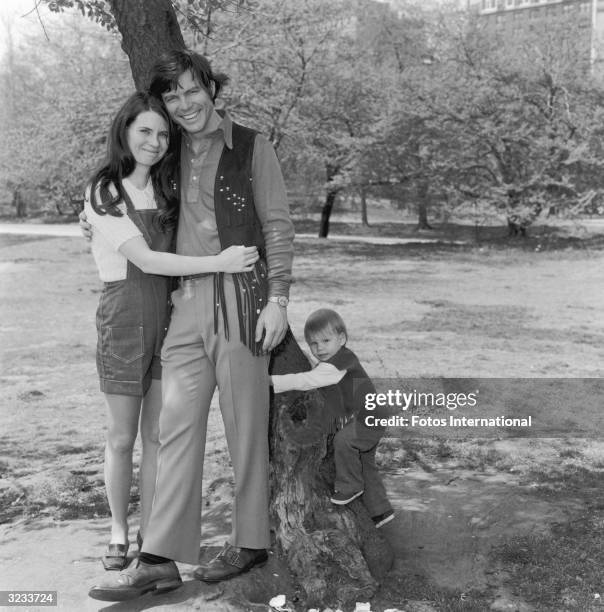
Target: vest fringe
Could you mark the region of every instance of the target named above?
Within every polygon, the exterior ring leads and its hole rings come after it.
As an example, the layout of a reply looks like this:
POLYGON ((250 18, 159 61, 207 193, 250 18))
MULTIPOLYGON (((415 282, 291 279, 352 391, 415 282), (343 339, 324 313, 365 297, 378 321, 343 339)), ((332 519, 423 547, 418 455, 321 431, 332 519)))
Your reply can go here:
POLYGON ((224 334, 227 341, 229 340, 229 329, 227 312, 227 308, 224 289, 224 273, 222 272, 214 274, 214 333, 218 333, 218 310, 220 309, 222 314, 224 329, 224 334))
MULTIPOLYGON (((260 313, 266 304, 267 297, 266 280, 267 271, 266 264, 263 260, 259 260, 251 272, 233 274, 232 276, 237 306, 240 340, 256 356, 262 355, 262 338, 259 343, 255 341, 256 327, 260 313)), ((224 273, 216 273, 214 277, 214 333, 218 332, 219 311, 223 316, 225 338, 229 340, 229 329, 227 315, 227 307, 224 288, 224 273)))

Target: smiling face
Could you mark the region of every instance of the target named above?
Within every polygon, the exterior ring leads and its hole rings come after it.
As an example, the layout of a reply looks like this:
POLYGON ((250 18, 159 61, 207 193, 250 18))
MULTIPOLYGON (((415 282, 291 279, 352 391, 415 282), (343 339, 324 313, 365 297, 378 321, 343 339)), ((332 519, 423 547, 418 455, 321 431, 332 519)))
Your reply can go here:
POLYGON ((127 127, 127 144, 136 162, 137 166, 149 168, 161 160, 167 151, 169 144, 169 136, 168 125, 165 119, 157 113, 149 110, 139 113, 132 123, 127 127))
POLYGON ((193 76, 190 70, 186 70, 179 78, 177 88, 166 92, 162 94, 163 101, 172 119, 188 133, 194 135, 203 133, 209 123, 214 111, 214 105, 210 96, 207 91, 193 76))
POLYGON ((307 341, 312 354, 316 358, 320 361, 326 361, 335 355, 346 342, 346 335, 343 333, 337 333, 330 327, 318 332, 310 334, 307 341))

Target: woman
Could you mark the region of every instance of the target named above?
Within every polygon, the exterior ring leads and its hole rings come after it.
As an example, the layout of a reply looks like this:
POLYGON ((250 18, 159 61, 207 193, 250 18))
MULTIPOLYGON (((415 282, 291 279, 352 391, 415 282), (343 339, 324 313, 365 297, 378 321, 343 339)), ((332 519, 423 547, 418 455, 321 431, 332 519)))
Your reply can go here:
POLYGON ((108 425, 105 455, 105 482, 112 519, 111 539, 102 561, 106 570, 119 570, 126 566, 128 547, 128 507, 132 473, 132 453, 140 417, 142 452, 140 475, 141 522, 139 537, 143 534, 149 516, 154 490, 158 443, 158 421, 161 404, 160 378, 161 374, 160 351, 170 315, 169 297, 172 277, 215 272, 239 272, 251 270, 258 257, 256 248, 232 247, 215 256, 199 257, 178 256, 170 252, 178 208, 174 163, 174 152, 178 144, 171 121, 159 101, 145 93, 137 92, 129 98, 115 116, 108 137, 108 152, 106 161, 93 177, 86 194, 85 210, 89 223, 93 226, 92 250, 104 287, 97 312, 97 368, 108 411, 108 425))

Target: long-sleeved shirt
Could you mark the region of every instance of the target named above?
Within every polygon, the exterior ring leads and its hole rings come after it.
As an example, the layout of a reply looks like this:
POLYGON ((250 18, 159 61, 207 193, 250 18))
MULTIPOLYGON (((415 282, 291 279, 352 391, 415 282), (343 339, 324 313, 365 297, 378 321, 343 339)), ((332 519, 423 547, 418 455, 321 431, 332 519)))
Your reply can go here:
MULTIPOLYGON (((176 253, 184 255, 215 255, 221 251, 214 209, 214 190, 217 169, 224 145, 232 149, 232 120, 226 112, 222 118, 216 114, 214 118, 217 128, 205 136, 199 149, 195 153, 188 136, 184 133, 181 151, 181 200, 176 253)), ((268 295, 288 296, 292 270, 294 227, 289 215, 286 191, 279 163, 272 145, 264 136, 257 134, 255 139, 252 163, 252 185, 256 212, 261 225, 265 243, 268 273, 268 295)))
MULTIPOLYGON (((272 375, 271 379, 275 393, 280 393, 290 390, 299 390, 304 391, 313 389, 324 388, 326 406, 329 413, 328 423, 335 424, 336 429, 340 429, 348 422, 356 418, 362 425, 366 424, 365 417, 369 414, 365 405, 366 393, 375 393, 375 387, 354 353, 344 345, 339 351, 326 362, 321 362, 310 371, 283 375, 272 375)), ((376 432, 383 431, 383 426, 371 428, 376 432)))
POLYGON ((275 393, 281 393, 292 390, 296 390, 305 391, 338 384, 346 374, 346 370, 340 370, 333 365, 327 362, 319 362, 312 370, 303 372, 271 376, 274 390, 275 393))

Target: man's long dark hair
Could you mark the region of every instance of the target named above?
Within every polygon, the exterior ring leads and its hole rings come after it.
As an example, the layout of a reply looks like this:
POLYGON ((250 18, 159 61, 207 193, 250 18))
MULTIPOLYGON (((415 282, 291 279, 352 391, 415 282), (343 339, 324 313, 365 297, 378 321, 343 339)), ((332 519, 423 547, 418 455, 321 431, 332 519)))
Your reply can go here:
POLYGON ((217 73, 213 71, 209 62, 203 55, 184 49, 175 49, 161 55, 152 68, 149 90, 152 94, 161 99, 162 94, 177 88, 179 79, 185 71, 190 70, 193 76, 207 91, 214 102, 223 86, 228 82, 228 76, 223 73, 217 73))
POLYGON ((161 228, 174 227, 178 213, 178 182, 177 178, 178 151, 180 147, 180 137, 161 100, 148 93, 136 92, 127 99, 114 118, 108 135, 106 159, 92 178, 90 185, 91 206, 99 214, 109 214, 113 216, 123 216, 117 205, 124 200, 124 189, 121 181, 133 172, 136 162, 127 142, 127 130, 141 112, 152 111, 164 118, 169 130, 169 141, 168 150, 162 159, 151 168, 151 179, 158 207, 157 222, 161 228), (114 196, 109 189, 112 185, 117 192, 114 196))

